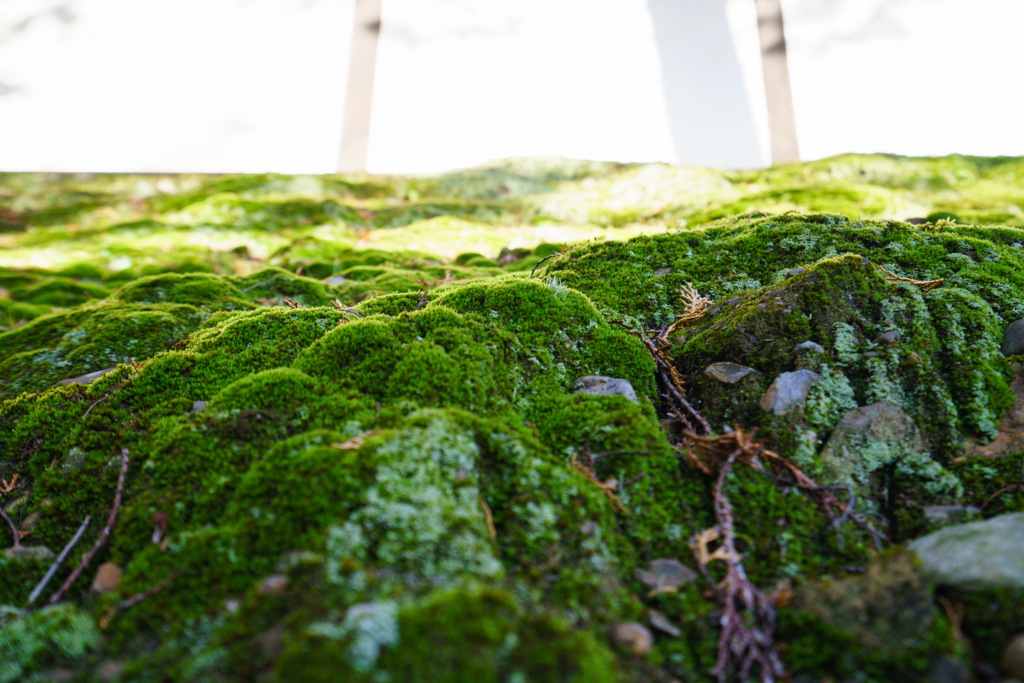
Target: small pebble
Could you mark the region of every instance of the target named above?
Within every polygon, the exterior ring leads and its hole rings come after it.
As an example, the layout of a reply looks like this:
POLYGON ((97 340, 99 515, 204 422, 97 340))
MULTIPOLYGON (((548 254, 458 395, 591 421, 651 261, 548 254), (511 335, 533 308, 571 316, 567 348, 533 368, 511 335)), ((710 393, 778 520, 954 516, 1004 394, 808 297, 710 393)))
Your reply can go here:
POLYGON ((288 585, 288 576, 281 574, 274 574, 261 581, 257 588, 257 592, 266 595, 271 595, 278 596, 284 594, 288 585))
POLYGON ((1020 633, 1013 637, 1005 650, 1001 660, 1001 670, 1004 675, 1013 678, 1024 679, 1024 633, 1020 633))
POLYGON ((101 594, 111 592, 118 588, 122 575, 122 570, 116 563, 108 562, 100 565, 96 573, 92 586, 92 591, 101 594))
POLYGON ((646 654, 652 649, 653 643, 653 637, 651 633, 647 628, 640 624, 632 623, 626 623, 614 626, 612 630, 612 636, 619 645, 629 650, 632 654, 637 656, 646 654))

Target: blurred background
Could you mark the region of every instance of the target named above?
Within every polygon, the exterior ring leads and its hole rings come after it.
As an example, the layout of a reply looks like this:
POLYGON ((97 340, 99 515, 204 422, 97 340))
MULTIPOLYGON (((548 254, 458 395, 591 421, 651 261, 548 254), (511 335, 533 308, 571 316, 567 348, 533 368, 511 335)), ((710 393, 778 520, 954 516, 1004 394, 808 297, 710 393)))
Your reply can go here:
POLYGON ((1024 53, 1018 43, 1024 3, 1014 0, 589 0, 0 0, 0 171, 203 173, 438 173, 510 157, 553 156, 615 162, 655 162, 726 169, 757 169, 778 161, 813 160, 847 152, 916 155, 1024 155, 1024 53))

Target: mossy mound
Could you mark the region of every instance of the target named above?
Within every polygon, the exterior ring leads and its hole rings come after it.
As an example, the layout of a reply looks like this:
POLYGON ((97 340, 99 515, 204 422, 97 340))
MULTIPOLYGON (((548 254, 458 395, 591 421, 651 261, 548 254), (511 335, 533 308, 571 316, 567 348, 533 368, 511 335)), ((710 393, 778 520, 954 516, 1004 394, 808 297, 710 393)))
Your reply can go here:
MULTIPOLYGON (((1024 495, 1006 488, 1024 453, 988 460, 962 459, 966 439, 991 440, 1011 402, 1012 361, 998 352, 1003 328, 1024 313, 1024 229, 854 220, 841 214, 792 214, 744 216, 631 240, 485 254, 468 248, 454 260, 325 246, 309 237, 281 247, 285 266, 217 273, 229 261, 157 272, 11 271, 6 291, 50 277, 97 283, 108 292, 0 333, 0 456, 4 509, 30 545, 60 551, 89 514, 93 521, 35 605, 44 604, 96 540, 115 497, 123 455, 129 461, 116 523, 85 575, 106 561, 124 573, 115 590, 95 593, 81 577, 59 606, 18 612, 51 563, 13 548, 10 535, 0 535, 0 604, 0 651, 9 652, 9 680, 66 669, 89 681, 116 668, 123 680, 448 680, 545 681, 713 680, 722 612, 713 589, 699 579, 665 590, 645 584, 643 568, 666 557, 699 569, 693 537, 715 525, 714 479, 689 466, 651 354, 637 333, 652 337, 688 311, 679 289, 688 282, 711 300, 707 314, 669 333, 663 351, 686 380, 689 399, 717 430, 759 428, 768 445, 828 484, 823 451, 851 411, 888 401, 919 430, 919 449, 878 452, 850 485, 858 494, 858 510, 897 545, 929 529, 924 508, 941 505, 978 506, 985 516, 1024 509, 1024 495), (781 416, 764 411, 758 401, 775 377, 802 368, 820 376, 801 406, 781 416), (638 399, 576 393, 576 380, 589 375, 628 380, 638 399), (708 364, 728 361, 760 372, 729 386, 703 375, 708 364), (655 628, 650 650, 612 637, 621 623, 655 628), (81 384, 56 382, 99 370, 111 371, 81 384), (940 280, 927 294, 912 281, 940 280), (825 352, 793 349, 808 340, 825 352)), ((911 556, 892 550, 873 561, 875 538, 852 524, 837 525, 813 497, 750 468, 736 466, 725 480, 747 577, 778 601, 786 671, 795 676, 919 681, 943 657, 991 662, 997 647, 961 645, 911 556), (886 628, 904 638, 893 652, 886 628), (914 633, 907 620, 929 624, 914 633)), ((280 207, 264 214, 267 230, 310 215, 402 224, 409 206, 369 205, 382 187, 320 180, 317 189, 263 176, 147 199, 167 212, 192 212, 222 226, 258 210, 246 193, 280 194, 280 207), (353 205, 290 198, 290 192, 322 193, 329 186, 353 205)), ((515 184, 499 171, 480 171, 485 186, 460 188, 458 177, 405 181, 404 195, 449 192, 449 201, 426 204, 479 216, 527 209, 526 193, 591 178, 589 168, 515 184)), ((993 641, 1008 637, 1009 623, 984 612, 985 598, 953 596, 968 609, 963 628, 993 641)), ((725 575, 722 561, 703 566, 714 583, 725 575)))

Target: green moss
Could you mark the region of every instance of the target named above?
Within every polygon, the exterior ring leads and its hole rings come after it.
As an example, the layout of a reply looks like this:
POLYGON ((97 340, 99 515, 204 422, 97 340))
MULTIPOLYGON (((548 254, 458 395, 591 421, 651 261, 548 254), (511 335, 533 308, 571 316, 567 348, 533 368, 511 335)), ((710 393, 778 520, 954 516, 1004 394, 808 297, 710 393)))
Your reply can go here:
POLYGON ((99 639, 99 631, 89 616, 72 605, 61 604, 45 607, 34 612, 21 614, 5 606, 0 614, 0 681, 7 683, 18 681, 42 681, 46 678, 38 674, 39 669, 47 664, 64 663, 74 663, 95 647, 99 639))
MULTIPOLYGON (((687 397, 716 427, 739 423, 819 477, 819 450, 844 414, 858 405, 891 400, 910 415, 924 438, 912 452, 861 450, 884 485, 878 522, 896 543, 920 533, 926 504, 980 505, 1019 475, 1019 459, 955 462, 967 437, 988 438, 1011 399, 1008 365, 996 348, 1006 323, 1024 315, 1024 234, 1019 227, 975 227, 944 221, 920 226, 827 213, 739 216, 692 228, 686 222, 743 208, 839 208, 876 217, 913 195, 921 213, 952 210, 965 220, 1017 203, 1020 161, 956 158, 925 160, 854 156, 733 175, 649 166, 515 160, 431 178, 221 177, 135 178, 57 179, 3 176, 6 263, 24 264, 45 245, 51 266, 0 270, 10 329, 0 334, 0 461, 4 480, 20 475, 14 523, 31 527, 31 544, 61 549, 86 516, 104 519, 111 509, 123 447, 131 460, 114 533, 92 562, 116 561, 125 571, 120 588, 109 595, 85 597, 86 576, 68 594, 93 624, 117 603, 160 584, 162 589, 112 617, 98 656, 126 662, 125 680, 245 680, 289 678, 546 680, 707 680, 717 655, 718 607, 698 580, 676 592, 651 595, 633 572, 656 558, 674 558, 696 568, 690 539, 714 524, 713 479, 691 468, 667 437, 681 427, 665 409, 651 356, 634 331, 666 328, 686 310, 678 289, 689 281, 713 301, 706 317, 679 327, 664 352, 686 378, 687 397), (654 608, 682 630, 680 639, 658 633, 646 659, 608 648, 606 632, 614 623, 645 622, 654 608), (803 368, 821 375, 802 407, 785 416, 767 416, 757 402, 775 375, 803 368), (575 380, 589 374, 627 379, 639 398, 573 394, 575 380), (723 360, 760 370, 737 385, 713 383, 702 370, 723 360), (431 231, 456 263, 405 248, 431 231), (46 293, 95 297, 64 311, 28 299, 46 293), (910 279, 945 279, 933 293, 891 281, 877 266, 910 279), (88 385, 51 387, 58 379, 117 366, 88 385), (564 249, 551 243, 568 234, 599 238, 564 249), (166 545, 152 542, 156 514, 166 519, 166 545), (934 486, 946 472, 957 476, 964 488, 934 486), (824 354, 794 349, 805 340, 824 346, 824 354), (572 461, 606 484, 624 510, 572 461), (641 231, 651 233, 623 243, 608 238, 641 231), (975 182, 975 200, 957 193, 975 182)), ((725 482, 747 575, 765 592, 787 581, 820 598, 781 616, 791 675, 911 679, 935 656, 952 653, 949 628, 930 608, 930 591, 895 561, 862 573, 872 540, 848 523, 838 527, 812 498, 748 468, 736 467, 725 482), (907 636, 914 618, 927 626, 907 636)), ((46 566, 2 559, 4 601, 21 605, 46 566)), ((52 580, 62 582, 98 536, 95 523, 52 580)), ((1002 637, 998 620, 976 608, 972 632, 1002 637)), ((984 513, 1016 510, 1020 492, 1002 491, 984 513)), ((705 567, 718 581, 721 562, 705 567)))

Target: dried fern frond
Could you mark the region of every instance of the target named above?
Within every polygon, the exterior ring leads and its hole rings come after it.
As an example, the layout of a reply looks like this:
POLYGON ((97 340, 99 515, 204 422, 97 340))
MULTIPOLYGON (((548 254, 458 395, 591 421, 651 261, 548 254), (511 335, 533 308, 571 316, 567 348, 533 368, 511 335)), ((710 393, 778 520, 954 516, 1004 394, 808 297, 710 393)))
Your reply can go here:
POLYGON ((710 300, 702 296, 689 282, 680 289, 681 300, 687 308, 686 312, 677 316, 677 321, 670 326, 661 336, 666 338, 677 326, 687 324, 703 317, 706 313, 710 305, 710 300))
POLYGON ((891 282, 905 282, 914 285, 921 289, 922 294, 928 293, 939 286, 945 279, 941 279, 926 281, 919 281, 899 276, 893 273, 881 266, 876 266, 888 276, 886 279, 891 282))

